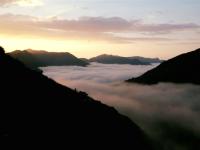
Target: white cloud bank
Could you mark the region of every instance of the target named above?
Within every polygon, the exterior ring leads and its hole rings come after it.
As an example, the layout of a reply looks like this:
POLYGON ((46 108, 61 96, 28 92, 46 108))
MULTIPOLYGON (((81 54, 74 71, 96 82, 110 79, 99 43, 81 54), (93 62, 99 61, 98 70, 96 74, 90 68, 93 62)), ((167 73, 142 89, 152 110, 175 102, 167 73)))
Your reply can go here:
POLYGON ((113 106, 121 113, 126 115, 143 128, 150 136, 154 137, 158 140, 162 141, 167 148, 165 149, 176 150, 185 145, 184 149, 191 149, 191 145, 194 145, 194 139, 200 138, 200 86, 185 84, 160 83, 159 85, 147 86, 135 84, 128 84, 121 82, 132 77, 137 76, 156 66, 142 66, 120 65, 108 65, 95 63, 87 67, 47 67, 43 68, 44 74, 56 80, 56 81, 69 87, 76 88, 79 90, 85 91, 94 98, 101 101, 106 104, 113 106), (187 138, 187 142, 180 142, 179 138, 186 136, 187 138))

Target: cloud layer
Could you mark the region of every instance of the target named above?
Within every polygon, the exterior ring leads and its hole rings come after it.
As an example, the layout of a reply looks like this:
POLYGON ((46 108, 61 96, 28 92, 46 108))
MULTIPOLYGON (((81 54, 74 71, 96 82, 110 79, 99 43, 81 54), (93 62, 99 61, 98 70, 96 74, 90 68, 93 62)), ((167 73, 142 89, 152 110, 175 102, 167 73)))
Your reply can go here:
POLYGON ((21 0, 1 0, 0 2, 0 6, 5 6, 3 5, 11 4, 15 2, 16 2, 21 0))
POLYGON ((83 17, 76 20, 55 20, 48 22, 43 22, 42 24, 47 27, 55 29, 59 29, 75 31, 80 31, 99 32, 148 32, 163 33, 167 33, 175 31, 187 30, 194 29, 199 29, 200 27, 199 25, 190 23, 186 24, 146 24, 144 23, 140 20, 131 20, 129 21, 125 19, 118 17, 105 18, 103 17, 83 17))
POLYGON ((162 83, 154 86, 148 86, 133 84, 127 84, 122 82, 122 81, 134 76, 135 77, 156 66, 142 66, 120 65, 113 65, 93 64, 88 67, 49 67, 43 68, 45 74, 59 82, 70 87, 85 91, 90 95, 106 104, 113 106, 119 110, 122 113, 128 116, 141 127, 153 138, 161 143, 166 149, 175 150, 184 149, 188 150, 197 146, 195 142, 200 139, 200 122, 199 118, 200 114, 200 86, 188 85, 178 85, 169 83, 167 84, 162 83), (186 139, 179 137, 187 137, 186 139))
POLYGON ((34 6, 41 5, 42 4, 41 0, 0 0, 0 7, 3 6, 7 6, 12 5, 15 4, 13 5, 26 6, 34 6))
POLYGON ((184 31, 196 31, 200 29, 200 25, 191 23, 181 24, 146 24, 139 20, 128 20, 118 17, 112 17, 108 18, 100 17, 82 17, 76 20, 60 19, 56 17, 52 18, 39 18, 30 16, 22 15, 6 14, 2 14, 0 17, 1 22, 0 26, 0 30, 2 34, 13 35, 13 36, 38 37, 58 39, 64 39, 79 40, 83 39, 88 40, 106 41, 119 42, 123 43, 123 42, 146 41, 168 41, 172 39, 166 37, 154 36, 153 37, 147 34, 152 34, 156 35, 165 34, 173 32, 184 31), (139 36, 136 34, 140 34, 139 36))

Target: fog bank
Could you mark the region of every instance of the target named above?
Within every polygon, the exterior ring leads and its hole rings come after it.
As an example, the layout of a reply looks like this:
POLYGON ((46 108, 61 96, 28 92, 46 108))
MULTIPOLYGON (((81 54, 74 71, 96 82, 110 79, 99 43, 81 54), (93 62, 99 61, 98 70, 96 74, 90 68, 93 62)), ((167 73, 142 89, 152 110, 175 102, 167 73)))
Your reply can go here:
POLYGON ((200 139, 200 86, 188 84, 182 84, 162 83, 151 86, 124 83, 123 81, 132 77, 138 76, 149 70, 157 65, 145 66, 121 65, 110 65, 94 63, 87 67, 68 66, 58 67, 43 67, 44 74, 52 78, 58 82, 72 88, 84 91, 94 98, 104 103, 114 107, 121 113, 126 115, 134 121, 152 137, 161 142, 165 141, 163 144, 166 150, 192 149, 195 141, 200 139), (183 136, 187 138, 179 140, 183 136))

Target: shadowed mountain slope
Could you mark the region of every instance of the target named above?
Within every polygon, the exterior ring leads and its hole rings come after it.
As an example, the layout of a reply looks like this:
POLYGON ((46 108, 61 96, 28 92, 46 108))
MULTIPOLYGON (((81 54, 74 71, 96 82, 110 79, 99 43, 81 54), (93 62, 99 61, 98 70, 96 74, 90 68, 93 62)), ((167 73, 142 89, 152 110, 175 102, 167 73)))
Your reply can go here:
POLYGON ((200 49, 197 49, 197 50, 180 55, 162 63, 157 67, 147 72, 141 76, 136 78, 133 78, 127 81, 130 82, 140 83, 147 84, 155 84, 160 82, 164 82, 183 83, 187 83, 200 84, 200 68, 199 70, 200 62, 200 49))
POLYGON ((20 62, 5 54, 0 49, 0 68, 1 72, 0 76, 1 100, 1 106, 5 106, 1 113, 3 117, 1 121, 0 130, 0 136, 8 136, 8 106, 7 102, 12 102, 14 106, 10 112, 12 116, 9 119, 12 122, 9 127, 13 133, 21 142, 22 147, 26 145, 31 148, 36 147, 53 148, 66 148, 73 149, 79 147, 93 149, 100 148, 104 149, 109 148, 117 148, 129 150, 145 150, 150 148, 142 130, 128 118, 120 114, 114 109, 90 98, 86 93, 77 91, 63 86, 35 71, 28 69, 20 62))
POLYGON ((11 52, 9 55, 19 60, 29 67, 35 69, 33 68, 48 66, 63 66, 72 65, 83 66, 87 66, 88 64, 88 63, 77 58, 73 55, 69 53, 65 52, 55 52, 39 51, 28 49, 29 50, 19 51, 19 50, 11 52))

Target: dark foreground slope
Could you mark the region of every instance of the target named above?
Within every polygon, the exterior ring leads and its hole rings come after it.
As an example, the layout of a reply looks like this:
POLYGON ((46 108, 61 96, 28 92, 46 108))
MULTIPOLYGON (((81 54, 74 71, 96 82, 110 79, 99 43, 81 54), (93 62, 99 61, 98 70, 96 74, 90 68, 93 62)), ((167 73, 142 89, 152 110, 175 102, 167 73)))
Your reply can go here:
POLYGON ((159 82, 164 82, 183 83, 187 83, 200 84, 200 49, 197 49, 197 50, 187 53, 180 55, 165 62, 164 62, 157 67, 147 72, 141 76, 137 78, 133 78, 127 81, 129 82, 133 82, 147 84, 155 84, 159 82))
POLYGON ((18 140, 22 142, 22 146, 28 145, 28 147, 53 148, 74 149, 79 146, 83 149, 87 148, 92 149, 103 148, 101 149, 114 148, 120 148, 124 150, 144 150, 149 149, 145 136, 138 126, 136 125, 126 117, 120 114, 113 108, 100 103, 87 96, 87 94, 83 92, 79 92, 63 86, 46 77, 39 73, 26 68, 23 64, 7 55, 0 53, 0 82, 1 96, 0 100, 3 107, 1 114, 4 118, 1 118, 0 131, 0 136, 8 136, 8 113, 12 115, 9 118, 9 127, 13 135, 17 137, 18 140), (8 103, 13 106, 15 106, 8 109, 8 103))
POLYGON ((28 49, 30 50, 19 51, 19 50, 11 52, 9 55, 19 60, 29 67, 32 68, 42 67, 47 66, 63 66, 72 65, 83 66, 87 66, 88 64, 88 63, 77 58, 73 55, 69 53, 65 52, 54 52, 40 51, 32 50, 28 49))

